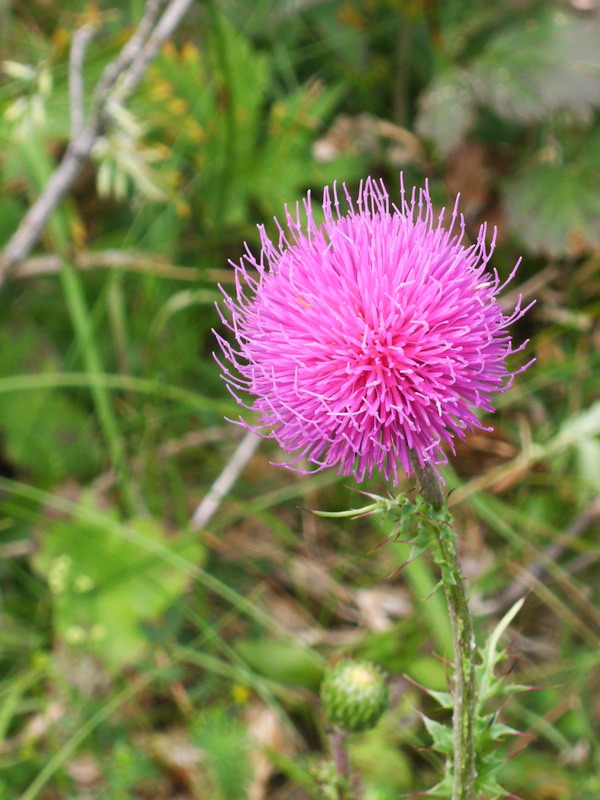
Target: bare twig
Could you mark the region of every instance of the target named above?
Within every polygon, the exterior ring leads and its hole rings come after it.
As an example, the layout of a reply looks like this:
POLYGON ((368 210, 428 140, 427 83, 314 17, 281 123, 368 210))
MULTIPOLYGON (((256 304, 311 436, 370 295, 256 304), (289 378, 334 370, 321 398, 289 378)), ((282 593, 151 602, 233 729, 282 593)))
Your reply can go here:
MULTIPOLYGON (((38 198, 26 214, 0 256, 0 284, 4 282, 15 266, 25 259, 37 242, 49 218, 80 173, 83 164, 88 158, 105 122, 104 115, 113 95, 112 91, 118 80, 120 84, 118 91, 119 102, 123 102, 135 89, 141 80, 150 61, 157 53, 162 43, 171 35, 194 0, 171 0, 166 7, 162 17, 156 21, 164 0, 148 0, 145 13, 136 31, 117 57, 105 70, 95 90, 93 109, 88 123, 71 139, 61 162, 52 175, 38 198)), ((76 121, 82 103, 78 93, 80 86, 75 79, 75 98, 71 97, 71 108, 76 107, 76 121)), ((87 35, 76 35, 74 44, 79 48, 89 40, 87 35)), ((70 58, 77 65, 84 55, 80 51, 70 58)))
POLYGON ((109 93, 122 72, 129 67, 140 51, 149 37, 159 15, 160 11, 166 0, 147 0, 143 16, 136 29, 115 60, 106 67, 94 92, 94 107, 97 109, 102 107, 109 93))
POLYGON ((214 514, 222 501, 233 485, 255 451, 261 439, 252 432, 247 432, 228 463, 194 513, 191 520, 191 528, 197 530, 202 528, 214 514))
MULTIPOLYGON (((128 250, 107 249, 99 251, 81 251, 73 254, 71 261, 78 270, 89 270, 106 268, 134 272, 146 272, 157 276, 176 280, 197 282, 201 278, 213 284, 233 283, 235 278, 233 270, 214 268, 200 269, 175 265, 165 258, 128 250)), ((34 278, 40 276, 58 274, 65 260, 55 255, 44 255, 30 258, 17 265, 12 273, 12 277, 20 279, 34 278)))
MULTIPOLYGON (((232 277, 226 270, 199 270, 193 267, 176 266, 163 258, 131 251, 107 249, 100 251, 84 251, 75 253, 72 259, 75 267, 80 270, 104 269, 104 268, 136 272, 145 272, 171 279, 196 282, 201 276, 210 281, 225 282, 232 277)), ((16 266, 11 274, 13 278, 23 279, 59 273, 64 261, 59 255, 44 255, 30 258, 16 266)))
POLYGON ((550 264, 532 277, 499 298, 499 303, 504 310, 514 309, 519 297, 522 296, 522 301, 526 301, 538 297, 541 290, 555 279, 561 273, 555 264, 550 264))
POLYGON ((78 137, 71 141, 60 164, 51 176, 39 197, 24 216, 17 230, 10 239, 0 257, 0 284, 6 279, 15 265, 24 260, 38 240, 51 214, 56 208, 79 174, 82 164, 88 158, 96 138, 96 132, 85 127, 78 137))
POLYGON ((132 61, 128 70, 124 72, 118 88, 119 101, 123 101, 136 89, 144 74, 150 62, 157 54, 162 44, 174 31, 193 0, 172 0, 141 50, 132 61))
POLYGON ((95 25, 85 23, 74 35, 70 54, 69 71, 69 78, 71 125, 71 139, 76 139, 82 132, 85 120, 84 101, 84 90, 83 67, 86 49, 98 30, 95 25))
POLYGON ((37 547, 36 543, 30 539, 20 539, 0 545, 0 558, 5 559, 22 557, 31 555, 36 551, 37 547))

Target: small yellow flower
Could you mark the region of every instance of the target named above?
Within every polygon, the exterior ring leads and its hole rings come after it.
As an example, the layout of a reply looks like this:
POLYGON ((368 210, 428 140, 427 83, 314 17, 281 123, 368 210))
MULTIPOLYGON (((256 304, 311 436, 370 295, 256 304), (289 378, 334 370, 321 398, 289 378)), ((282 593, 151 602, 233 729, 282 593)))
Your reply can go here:
POLYGON ((244 685, 239 684, 235 684, 232 686, 231 693, 232 697, 235 703, 239 705, 245 705, 251 697, 251 692, 250 688, 244 685))

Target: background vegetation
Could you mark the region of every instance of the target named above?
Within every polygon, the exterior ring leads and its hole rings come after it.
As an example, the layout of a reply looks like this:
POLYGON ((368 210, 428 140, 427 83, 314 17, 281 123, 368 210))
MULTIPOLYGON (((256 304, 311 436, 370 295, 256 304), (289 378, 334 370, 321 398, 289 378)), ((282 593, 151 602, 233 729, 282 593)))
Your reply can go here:
MULTIPOLYGON (((227 287, 245 241, 257 245, 256 227, 304 194, 334 180, 354 185, 368 173, 384 178, 393 193, 402 169, 408 185, 428 178, 436 203, 451 203, 458 192, 470 235, 484 220, 499 230, 495 267, 505 277, 523 256, 516 284, 538 303, 517 330, 538 361, 503 398, 492 429, 469 436, 446 472, 481 639, 517 597, 532 591, 507 640, 518 682, 543 688, 516 696, 501 712, 505 721, 528 734, 516 759, 510 744, 502 782, 526 800, 595 799, 600 796, 599 548, 600 433, 600 26, 596 1, 359 0, 205 0, 194 5, 173 41, 165 46, 127 107, 113 107, 113 124, 47 230, 36 255, 20 266, 3 290, 0 311, 1 555, 0 664, 0 796, 25 800, 132 800, 304 798, 310 794, 307 765, 327 749, 316 693, 324 665, 342 654, 369 657, 393 674, 393 707, 377 730, 356 736, 351 748, 369 799, 386 800, 430 787, 439 773, 418 710, 440 714, 421 687, 445 689, 449 632, 433 566, 423 557, 396 574, 407 553, 400 542, 369 552, 390 530, 390 520, 321 520, 304 508, 338 510, 361 504, 353 483, 328 473, 306 478, 269 465, 280 456, 269 442, 262 443, 221 505, 198 531, 189 521, 236 450, 243 433, 223 420, 237 414, 211 357, 218 281, 227 287)), ((93 18, 103 29, 88 51, 84 79, 90 88, 141 17, 142 3, 6 1, 0 5, 0 44, 4 60, 0 99, 0 242, 6 242, 62 154, 69 138, 68 55, 74 29, 93 18)), ((385 493, 375 478, 362 489, 385 493)))

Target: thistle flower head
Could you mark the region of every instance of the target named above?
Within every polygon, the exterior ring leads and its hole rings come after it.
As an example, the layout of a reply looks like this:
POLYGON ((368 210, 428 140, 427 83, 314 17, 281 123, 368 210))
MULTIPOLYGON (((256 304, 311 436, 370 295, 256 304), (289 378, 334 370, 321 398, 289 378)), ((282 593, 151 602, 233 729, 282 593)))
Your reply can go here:
POLYGON ((275 439, 294 458, 285 465, 291 468, 304 458, 318 470, 333 466, 361 481, 377 470, 397 484, 399 464, 410 475, 409 451, 414 450, 421 463, 445 464, 443 445, 481 425, 475 411, 493 411, 491 396, 508 388, 512 379, 505 360, 513 350, 507 327, 525 312, 520 303, 506 316, 496 298, 503 287, 496 272, 486 271, 495 243, 486 245, 486 229, 482 226, 475 244, 464 244, 464 221, 457 211, 435 217, 427 189, 406 195, 402 186, 399 206, 393 205, 383 185, 367 178, 354 201, 344 186, 345 211, 341 210, 338 189, 324 189, 322 224, 314 219, 310 195, 292 213, 286 208, 284 224, 277 223, 279 236, 274 242, 260 225, 261 251, 257 257, 248 249, 236 269, 236 297, 223 293, 228 314, 220 314, 238 344, 216 335, 228 365, 221 364, 224 378, 239 403, 238 390, 251 396, 259 419, 255 425, 239 420, 243 426, 275 439))

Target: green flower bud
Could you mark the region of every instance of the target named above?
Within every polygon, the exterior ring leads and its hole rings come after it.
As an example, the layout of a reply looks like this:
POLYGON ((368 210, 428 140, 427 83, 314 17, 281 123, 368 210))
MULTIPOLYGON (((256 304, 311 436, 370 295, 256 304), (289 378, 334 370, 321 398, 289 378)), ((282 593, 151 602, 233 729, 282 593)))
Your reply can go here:
POLYGON ((324 713, 328 721, 349 732, 365 731, 375 726, 389 705, 389 691, 386 673, 378 666, 369 662, 355 662, 351 660, 343 660, 327 672, 321 686, 321 696, 324 713))

